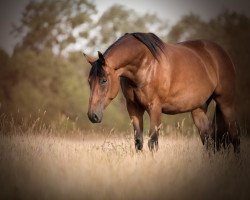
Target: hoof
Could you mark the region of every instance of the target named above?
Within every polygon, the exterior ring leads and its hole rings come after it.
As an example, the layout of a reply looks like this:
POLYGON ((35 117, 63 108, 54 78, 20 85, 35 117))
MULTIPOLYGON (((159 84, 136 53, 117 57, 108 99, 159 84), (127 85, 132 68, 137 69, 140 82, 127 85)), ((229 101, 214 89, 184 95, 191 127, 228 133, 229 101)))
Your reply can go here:
POLYGON ((240 152, 240 140, 241 139, 237 138, 231 143, 233 143, 234 149, 234 153, 239 154, 240 152))
POLYGON ((240 146, 236 146, 238 147, 234 147, 234 153, 239 154, 240 152, 240 146))
POLYGON ((225 149, 229 146, 230 142, 230 139, 228 133, 224 133, 226 134, 223 134, 222 139, 223 148, 225 149))
POLYGON ((143 146, 143 141, 140 139, 135 139, 135 148, 138 152, 138 150, 142 150, 143 146))
POLYGON ((148 142, 148 146, 150 151, 156 150, 157 152, 158 148, 158 141, 154 141, 150 139, 148 142))

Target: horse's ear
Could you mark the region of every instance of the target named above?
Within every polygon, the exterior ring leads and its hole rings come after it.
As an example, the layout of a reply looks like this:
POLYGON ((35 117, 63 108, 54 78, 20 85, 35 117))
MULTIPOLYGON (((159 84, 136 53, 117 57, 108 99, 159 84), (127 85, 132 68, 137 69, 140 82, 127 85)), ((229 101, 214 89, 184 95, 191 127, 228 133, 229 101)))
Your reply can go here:
POLYGON ((99 60, 103 66, 104 64, 105 66, 105 59, 103 55, 99 50, 98 53, 99 60))
POLYGON ((88 62, 92 65, 95 61, 96 59, 90 56, 89 56, 83 52, 83 54, 87 61, 88 62))

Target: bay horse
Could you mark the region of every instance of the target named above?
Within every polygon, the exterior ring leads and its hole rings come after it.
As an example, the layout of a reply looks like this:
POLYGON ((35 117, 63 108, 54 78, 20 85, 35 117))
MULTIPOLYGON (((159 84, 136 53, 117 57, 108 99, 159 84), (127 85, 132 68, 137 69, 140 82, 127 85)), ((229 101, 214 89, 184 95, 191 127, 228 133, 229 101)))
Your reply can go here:
POLYGON ((132 121, 134 129, 135 145, 136 150, 142 150, 143 146, 143 115, 145 111, 149 114, 150 120, 150 138, 148 142, 148 146, 150 150, 158 149, 158 145, 159 127, 161 123, 161 114, 174 114, 186 112, 191 112, 194 123, 198 129, 203 144, 207 145, 210 137, 215 142, 217 151, 227 141, 225 135, 228 135, 228 141, 232 143, 235 152, 240 152, 240 146, 239 129, 237 123, 235 109, 235 95, 236 91, 235 80, 235 68, 228 54, 217 44, 213 42, 204 40, 187 41, 174 44, 166 44, 158 37, 152 33, 140 33, 127 33, 121 37, 106 50, 104 54, 98 51, 98 59, 95 59, 85 54, 86 60, 91 64, 91 68, 88 79, 91 92, 89 100, 88 116, 91 123, 99 123, 102 121, 103 111, 113 99, 117 96, 120 86, 125 97, 126 101, 127 110, 132 121), (206 113, 209 104, 212 99, 216 102, 215 117, 211 124, 206 113))

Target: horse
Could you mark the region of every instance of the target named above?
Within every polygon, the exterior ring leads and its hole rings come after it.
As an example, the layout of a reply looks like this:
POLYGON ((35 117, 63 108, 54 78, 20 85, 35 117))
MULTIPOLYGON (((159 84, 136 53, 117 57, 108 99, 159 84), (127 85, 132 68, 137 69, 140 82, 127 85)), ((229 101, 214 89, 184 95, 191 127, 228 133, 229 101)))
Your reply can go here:
POLYGON ((120 87, 126 100, 126 107, 134 128, 134 140, 136 150, 142 150, 143 146, 143 116, 146 110, 150 119, 150 126, 148 146, 151 151, 158 149, 159 128, 161 124, 161 114, 174 114, 187 112, 191 112, 194 123, 198 130, 203 145, 208 148, 208 141, 214 141, 215 147, 218 151, 228 141, 234 146, 234 152, 240 152, 240 136, 239 129, 236 117, 236 107, 235 103, 236 87, 235 67, 229 56, 223 48, 214 42, 206 40, 198 40, 186 41, 174 44, 168 44, 163 42, 159 37, 152 33, 144 33, 136 32, 134 33, 127 33, 114 42, 103 54, 98 50, 98 58, 96 59, 86 54, 84 56, 91 66, 88 81, 90 88, 90 94, 88 112, 88 118, 93 123, 101 123, 104 110, 117 95, 120 87), (212 122, 209 121, 207 114, 207 108, 212 99, 216 102, 215 116, 212 122))

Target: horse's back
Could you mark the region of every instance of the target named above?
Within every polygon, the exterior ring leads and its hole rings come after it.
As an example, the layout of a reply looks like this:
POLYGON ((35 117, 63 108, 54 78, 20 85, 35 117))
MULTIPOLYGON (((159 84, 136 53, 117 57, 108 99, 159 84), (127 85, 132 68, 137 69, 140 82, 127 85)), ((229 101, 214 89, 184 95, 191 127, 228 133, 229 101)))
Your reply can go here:
POLYGON ((219 76, 219 72, 220 74, 222 70, 226 70, 230 73, 234 75, 235 75, 235 69, 231 59, 230 58, 227 52, 218 44, 214 42, 207 40, 190 40, 192 41, 187 41, 179 43, 176 45, 181 45, 186 47, 194 51, 199 55, 203 57, 203 59, 206 59, 206 61, 211 60, 209 61, 213 63, 214 70, 215 69, 217 72, 219 76))
POLYGON ((178 43, 178 45, 181 45, 186 47, 194 51, 204 59, 206 63, 210 63, 216 73, 217 78, 217 82, 216 91, 218 93, 225 92, 225 90, 231 90, 231 91, 235 89, 235 69, 234 65, 227 52, 218 44, 214 42, 206 40, 192 40, 194 41, 189 41, 178 43))

